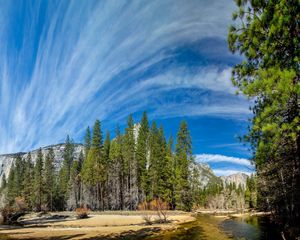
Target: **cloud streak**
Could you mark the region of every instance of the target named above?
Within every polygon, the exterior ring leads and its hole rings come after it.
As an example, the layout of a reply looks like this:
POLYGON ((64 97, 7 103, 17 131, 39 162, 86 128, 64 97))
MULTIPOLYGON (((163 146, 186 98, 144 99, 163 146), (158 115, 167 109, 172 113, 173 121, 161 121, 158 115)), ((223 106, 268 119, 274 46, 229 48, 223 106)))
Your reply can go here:
POLYGON ((234 5, 214 0, 208 4, 204 1, 130 1, 73 1, 59 1, 23 2, 17 5, 13 0, 0 5, 0 53, 0 129, 1 133, 0 144, 0 153, 27 150, 41 146, 63 141, 67 133, 78 139, 81 135, 83 129, 97 118, 115 124, 131 112, 149 109, 150 116, 165 118, 167 112, 171 116, 213 116, 244 119, 249 114, 247 101, 233 96, 234 90, 229 80, 230 66, 214 64, 209 66, 201 64, 192 65, 180 63, 176 49, 192 44, 204 38, 225 39, 227 28, 234 5), (188 98, 183 96, 188 94, 192 88, 194 93, 188 98), (199 93, 202 97, 199 102, 199 93), (165 100, 166 95, 171 97, 165 100))
POLYGON ((253 168, 253 164, 252 163, 249 159, 241 158, 226 156, 218 154, 199 154, 195 156, 196 161, 210 163, 216 163, 225 162, 239 165, 251 168, 253 168))
POLYGON ((245 158, 240 158, 228 156, 226 156, 219 154, 196 154, 195 157, 196 162, 200 162, 209 164, 213 171, 217 176, 226 176, 237 173, 244 173, 248 175, 252 174, 255 170, 254 166, 250 160, 245 158))
POLYGON ((228 176, 233 174, 242 173, 247 174, 249 176, 254 172, 252 171, 253 172, 249 171, 245 171, 230 169, 214 169, 213 172, 218 176, 228 176))

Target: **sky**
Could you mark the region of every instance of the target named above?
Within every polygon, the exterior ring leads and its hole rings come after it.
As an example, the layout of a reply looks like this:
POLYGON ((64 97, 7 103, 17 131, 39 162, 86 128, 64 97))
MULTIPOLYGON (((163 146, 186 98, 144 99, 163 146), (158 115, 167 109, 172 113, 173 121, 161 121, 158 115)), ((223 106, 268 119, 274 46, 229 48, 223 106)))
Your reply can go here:
POLYGON ((232 67, 242 60, 241 56, 230 54, 226 41, 228 28, 231 23, 231 14, 236 8, 233 1, 207 0, 173 0, 133 1, 111 0, 107 1, 55 0, 44 1, 0 0, 0 154, 30 150, 43 146, 63 142, 68 133, 76 142, 81 142, 87 125, 92 126, 95 119, 100 119, 104 130, 114 131, 116 124, 125 127, 127 116, 132 113, 137 123, 143 111, 147 111, 150 120, 164 125, 166 136, 175 136, 181 120, 187 121, 191 134, 196 161, 209 163, 217 175, 226 175, 240 171, 251 174, 253 167, 249 161, 251 154, 246 146, 239 142, 238 137, 246 133, 250 118, 249 101, 241 95, 235 95, 236 89, 230 81, 232 67))

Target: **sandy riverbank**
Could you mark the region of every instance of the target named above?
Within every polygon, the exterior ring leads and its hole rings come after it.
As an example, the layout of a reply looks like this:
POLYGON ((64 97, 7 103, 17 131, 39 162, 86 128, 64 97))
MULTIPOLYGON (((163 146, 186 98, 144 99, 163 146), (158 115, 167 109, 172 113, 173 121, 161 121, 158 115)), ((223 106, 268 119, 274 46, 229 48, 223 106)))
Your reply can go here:
POLYGON ((211 210, 205 209, 196 211, 197 214, 204 214, 213 215, 214 217, 221 218, 240 217, 259 216, 264 216, 269 215, 272 213, 270 212, 260 212, 252 210, 253 211, 246 210, 242 211, 230 210, 225 210, 215 209, 211 210))
MULTIPOLYGON (((169 222, 164 224, 157 223, 150 225, 146 225, 143 219, 143 213, 137 212, 116 212, 94 213, 90 214, 90 218, 76 220, 73 213, 52 213, 39 218, 35 215, 27 215, 21 222, 25 225, 22 227, 14 227, 0 226, 0 234, 4 234, 14 239, 86 239, 110 239, 122 236, 122 239, 130 239, 134 236, 135 239, 142 239, 144 237, 160 231, 175 228, 181 223, 192 221, 195 219, 191 214, 182 212, 169 212, 168 217, 169 222), (56 216, 64 216, 56 219, 56 216)), ((156 215, 152 212, 153 220, 157 219, 156 215)))

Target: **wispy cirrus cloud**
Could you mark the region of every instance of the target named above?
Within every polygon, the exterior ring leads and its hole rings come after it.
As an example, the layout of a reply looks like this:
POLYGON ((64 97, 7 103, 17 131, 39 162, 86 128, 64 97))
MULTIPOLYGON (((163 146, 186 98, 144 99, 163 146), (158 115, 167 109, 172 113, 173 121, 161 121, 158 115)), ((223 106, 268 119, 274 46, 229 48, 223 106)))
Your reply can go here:
POLYGON ((253 168, 253 164, 252 163, 249 159, 226 156, 218 154, 199 154, 195 156, 196 161, 210 163, 215 163, 226 162, 234 164, 241 165, 247 167, 253 168))
POLYGON ((252 162, 248 159, 222 155, 220 154, 196 154, 195 157, 196 162, 201 162, 209 164, 213 171, 217 176, 226 176, 237 173, 244 173, 248 175, 253 174, 251 173, 255 172, 255 167, 252 162))
POLYGON ((233 96, 234 90, 230 82, 230 66, 212 62, 208 64, 201 62, 194 56, 188 56, 188 63, 185 56, 179 50, 205 39, 226 39, 227 28, 234 5, 215 0, 211 1, 169 1, 76 1, 2 2, 0 8, 0 103, 0 153, 28 150, 39 146, 63 141, 66 134, 71 134, 76 140, 80 137, 83 129, 97 118, 115 124, 126 117, 129 113, 148 109, 151 117, 180 116, 214 116, 230 118, 244 118, 249 113, 247 100, 233 96))
POLYGON ((248 176, 254 173, 252 172, 254 171, 245 171, 230 169, 214 169, 213 172, 218 176, 228 176, 233 174, 242 173, 247 174, 248 176))

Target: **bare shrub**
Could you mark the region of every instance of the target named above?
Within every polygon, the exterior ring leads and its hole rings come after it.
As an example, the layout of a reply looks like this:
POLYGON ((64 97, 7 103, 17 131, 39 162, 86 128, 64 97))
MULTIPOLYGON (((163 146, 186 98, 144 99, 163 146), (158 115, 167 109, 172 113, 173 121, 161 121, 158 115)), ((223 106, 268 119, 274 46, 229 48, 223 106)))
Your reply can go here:
POLYGON ((9 205, 6 206, 1 209, 1 220, 2 224, 13 224, 17 222, 19 218, 26 214, 25 213, 27 209, 27 205, 25 199, 22 197, 16 197, 13 206, 9 206, 9 205))
POLYGON ((152 225, 152 216, 153 215, 149 214, 149 203, 146 201, 141 202, 138 206, 138 210, 143 211, 143 213, 142 217, 146 224, 148 225, 152 225))
POLYGON ((41 209, 40 209, 43 214, 44 214, 48 213, 49 209, 47 205, 48 204, 42 204, 41 207, 41 209))
POLYGON ((79 208, 78 208, 75 210, 77 219, 83 219, 88 218, 89 210, 89 209, 85 207, 81 207, 79 208))
POLYGON ((162 199, 158 198, 153 200, 150 203, 150 209, 156 211, 158 217, 158 221, 161 223, 166 223, 168 221, 168 217, 167 215, 169 208, 169 204, 165 202, 162 199))
POLYGON ((2 223, 5 224, 10 224, 10 220, 11 216, 15 211, 16 210, 8 206, 5 206, 5 207, 1 209, 2 223))
POLYGON ((25 212, 22 207, 23 207, 22 203, 19 207, 15 206, 16 207, 5 206, 5 207, 1 209, 1 213, 2 219, 1 218, 2 224, 14 224, 18 222, 18 219, 24 215, 25 215, 25 212))
POLYGON ((18 211, 23 212, 27 210, 27 205, 25 199, 22 197, 16 197, 15 200, 16 211, 18 211))
POLYGON ((193 204, 192 209, 193 212, 197 212, 200 208, 201 210, 201 205, 199 204, 193 204))

